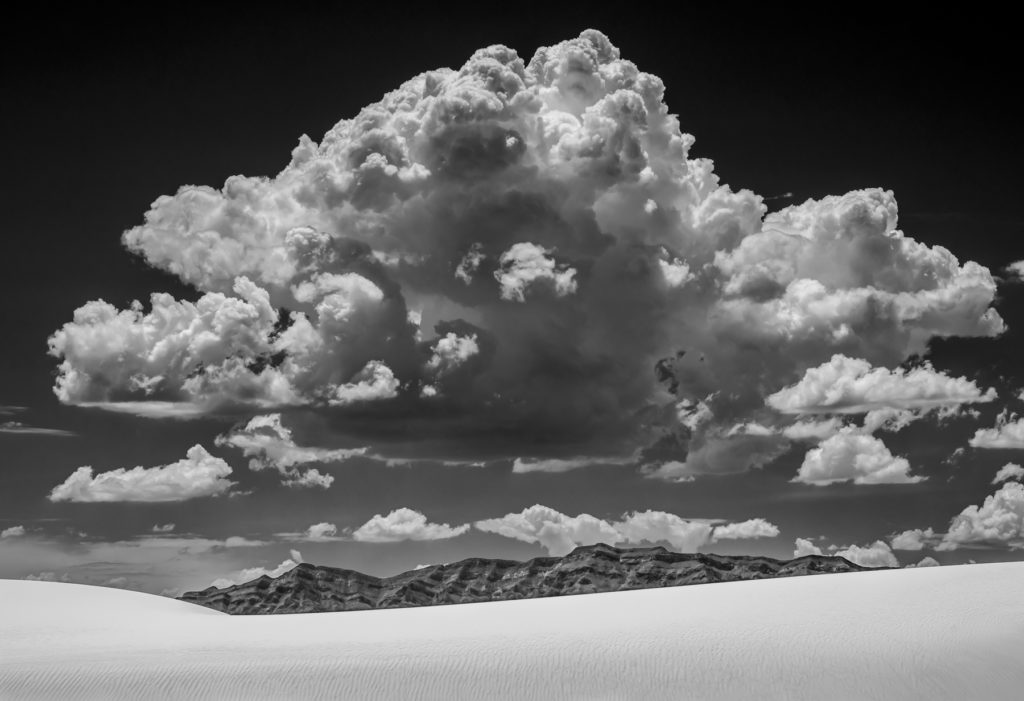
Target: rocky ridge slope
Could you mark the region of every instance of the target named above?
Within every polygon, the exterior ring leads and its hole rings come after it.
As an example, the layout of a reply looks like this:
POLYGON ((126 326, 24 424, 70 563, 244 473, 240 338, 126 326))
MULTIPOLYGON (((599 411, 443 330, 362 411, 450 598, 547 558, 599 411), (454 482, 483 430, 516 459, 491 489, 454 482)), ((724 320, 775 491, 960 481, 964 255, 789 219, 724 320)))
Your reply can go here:
POLYGON ((354 571, 304 563, 276 578, 266 576, 221 590, 214 587, 183 594, 179 599, 232 614, 261 614, 345 611, 493 601, 604 592, 825 573, 853 572, 867 569, 835 556, 808 556, 786 561, 762 557, 675 553, 660 547, 621 549, 602 544, 580 547, 563 557, 539 557, 525 562, 472 558, 453 563, 429 566, 382 579, 354 571))

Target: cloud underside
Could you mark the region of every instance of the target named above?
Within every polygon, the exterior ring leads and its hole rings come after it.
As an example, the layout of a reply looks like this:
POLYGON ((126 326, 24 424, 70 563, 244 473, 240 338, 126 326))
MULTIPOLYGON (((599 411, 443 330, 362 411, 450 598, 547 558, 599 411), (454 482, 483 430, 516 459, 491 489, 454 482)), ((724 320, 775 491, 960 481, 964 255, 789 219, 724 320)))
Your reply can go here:
MULTIPOLYGON (((421 73, 327 132, 318 144, 304 135, 276 177, 230 177, 222 188, 189 185, 156 200, 142 223, 123 233, 124 246, 151 265, 178 276, 196 292, 180 300, 160 291, 123 309, 101 300, 87 301, 48 341, 59 366, 54 390, 61 402, 157 417, 185 418, 226 411, 262 412, 297 406, 358 418, 369 434, 403 416, 430 437, 449 431, 467 440, 533 428, 545 442, 590 444, 578 454, 597 456, 610 445, 646 448, 669 435, 649 460, 669 478, 761 465, 781 450, 726 431, 764 411, 764 401, 837 354, 888 369, 925 350, 934 336, 998 336, 1005 325, 992 307, 997 283, 988 269, 903 234, 893 193, 874 188, 814 199, 769 214, 761 196, 721 184, 710 159, 689 157, 694 140, 667 109, 662 81, 625 60, 605 35, 590 29, 574 39, 539 49, 528 62, 503 45, 478 50, 460 69, 421 73), (684 415, 702 402, 708 419, 691 427, 684 415)), ((913 392, 889 397, 880 370, 863 373, 841 396, 799 391, 778 399, 785 411, 852 410, 882 399, 916 407, 953 397, 970 402, 974 386, 947 378, 933 388, 929 370, 911 371, 899 380, 913 392)), ((251 457, 275 468, 270 449, 250 447, 251 457)), ((327 480, 303 471, 314 486, 327 480)))

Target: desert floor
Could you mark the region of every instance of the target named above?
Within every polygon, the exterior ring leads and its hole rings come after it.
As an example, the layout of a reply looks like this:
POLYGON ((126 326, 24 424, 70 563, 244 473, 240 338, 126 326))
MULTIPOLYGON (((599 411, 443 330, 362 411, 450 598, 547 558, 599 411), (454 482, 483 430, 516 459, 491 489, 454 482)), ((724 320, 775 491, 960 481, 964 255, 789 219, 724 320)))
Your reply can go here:
POLYGON ((854 573, 483 604, 343 613, 234 617, 166 598, 121 590, 60 583, 0 580, 0 698, 6 699, 447 699, 1024 699, 1024 562, 854 573))

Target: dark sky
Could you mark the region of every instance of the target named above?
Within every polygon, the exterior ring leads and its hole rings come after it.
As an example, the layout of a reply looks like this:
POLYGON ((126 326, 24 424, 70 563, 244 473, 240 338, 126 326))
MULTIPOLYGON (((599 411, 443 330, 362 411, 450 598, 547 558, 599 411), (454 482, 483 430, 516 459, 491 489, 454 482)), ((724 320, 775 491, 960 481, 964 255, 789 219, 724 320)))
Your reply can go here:
MULTIPOLYGON (((89 300, 102 299, 120 308, 157 290, 193 301, 202 293, 124 249, 120 234, 139 224, 153 200, 186 184, 221 186, 229 175, 276 175, 303 133, 317 140, 334 125, 426 69, 461 66, 477 48, 503 42, 528 60, 536 48, 575 37, 588 26, 605 32, 627 60, 664 80, 668 108, 696 140, 690 156, 711 158, 722 182, 763 195, 770 210, 864 187, 892 188, 899 202, 899 226, 908 236, 989 268, 995 274, 1024 257, 1020 121, 1015 105, 1022 65, 1012 22, 1005 17, 940 15, 900 19, 879 11, 712 10, 684 4, 670 22, 648 8, 634 12, 590 10, 551 17, 552 7, 459 15, 453 11, 335 10, 297 3, 278 10, 181 8, 156 18, 141 10, 101 13, 39 4, 35 16, 4 24, 3 134, 5 249, 0 261, 3 330, 0 405, 12 408, 0 419, 75 435, 0 432, 0 530, 22 524, 28 533, 1 542, 0 576, 17 577, 48 571, 95 583, 122 576, 142 588, 199 587, 242 567, 275 565, 297 547, 307 560, 383 573, 471 555, 528 557, 544 553, 542 547, 475 531, 455 539, 396 543, 290 542, 274 535, 325 521, 347 529, 401 506, 422 511, 432 522, 457 524, 514 513, 538 502, 563 512, 613 519, 627 511, 662 510, 688 518, 743 520, 760 516, 780 527, 778 538, 709 544, 709 550, 790 556, 794 538, 825 536, 820 545, 864 545, 905 529, 931 526, 941 533, 955 514, 993 493, 992 476, 1000 465, 1023 458, 1018 450, 968 450, 952 465, 944 461, 1011 402, 1024 380, 1019 364, 1024 285, 1001 284, 994 305, 1010 329, 999 339, 933 339, 928 357, 937 369, 998 389, 1000 401, 979 406, 982 415, 941 425, 927 418, 885 439, 892 453, 907 456, 923 483, 815 486, 790 482, 809 445, 793 444, 762 469, 674 483, 644 477, 634 465, 597 466, 556 474, 513 474, 506 460, 480 467, 429 465, 391 467, 364 457, 320 469, 336 476, 329 490, 287 490, 272 471, 251 472, 240 452, 214 445, 214 439, 246 416, 213 416, 191 421, 152 419, 60 404, 52 390, 58 359, 47 354, 47 338, 89 300), (100 471, 174 463, 196 442, 228 461, 245 495, 163 503, 51 503, 45 495, 81 465, 100 471), (251 548, 212 548, 182 566, 154 565, 143 538, 153 525, 170 522, 183 539, 246 537, 269 543, 251 548)), ((298 443, 337 448, 345 432, 322 431, 316 412, 296 412, 293 426, 298 443)), ((1005 542, 932 554, 945 563, 1017 558, 1005 542)), ((923 553, 896 553, 906 565, 923 553)))

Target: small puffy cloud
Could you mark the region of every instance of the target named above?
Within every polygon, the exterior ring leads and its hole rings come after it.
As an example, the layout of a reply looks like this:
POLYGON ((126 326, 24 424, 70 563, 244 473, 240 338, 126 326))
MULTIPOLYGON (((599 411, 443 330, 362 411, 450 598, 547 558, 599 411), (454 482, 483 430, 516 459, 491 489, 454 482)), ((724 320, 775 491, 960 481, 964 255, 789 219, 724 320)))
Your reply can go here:
POLYGON ((353 376, 350 381, 336 386, 328 398, 328 403, 333 406, 345 406, 353 404, 393 398, 397 396, 400 383, 390 368, 380 360, 370 360, 365 367, 353 376))
POLYGON ((230 536, 223 541, 223 547, 227 548, 248 547, 254 547, 266 545, 266 542, 259 540, 246 538, 242 536, 230 536))
POLYGON ((1014 480, 1021 481, 1021 478, 1024 477, 1024 467, 1014 463, 1008 463, 999 469, 992 481, 992 485, 1009 480, 1014 480))
POLYGON ((283 561, 274 568, 259 567, 247 568, 234 572, 227 576, 213 581, 211 586, 221 589, 248 582, 263 576, 275 578, 280 576, 297 566, 302 560, 301 554, 294 550, 290 552, 290 558, 283 561))
POLYGON ((793 557, 796 558, 807 556, 822 556, 823 552, 820 547, 816 546, 811 540, 803 538, 797 538, 795 541, 795 547, 793 557))
POLYGON ((837 550, 834 554, 864 567, 899 567, 899 563, 888 544, 883 541, 879 540, 865 547, 854 545, 847 546, 837 550))
POLYGON ((213 456, 198 444, 188 450, 185 458, 171 464, 149 468, 139 466, 131 469, 122 468, 94 475, 91 467, 85 466, 79 468, 62 483, 53 489, 48 497, 50 501, 93 502, 179 502, 195 498, 221 495, 227 492, 235 483, 227 479, 233 470, 224 460, 213 456))
POLYGON ((271 469, 278 471, 282 477, 282 483, 288 486, 301 487, 313 486, 327 488, 333 483, 333 476, 320 473, 317 469, 303 467, 313 463, 341 462, 355 456, 365 454, 366 448, 348 449, 329 449, 300 446, 295 443, 291 430, 283 425, 280 413, 253 417, 244 427, 237 428, 216 438, 217 446, 228 446, 241 450, 249 459, 249 468, 256 471, 271 469))
POLYGON ((931 567, 942 566, 937 560, 930 556, 926 556, 916 564, 909 564, 904 567, 907 568, 912 568, 931 567))
POLYGON ((653 465, 649 465, 644 468, 646 476, 650 478, 663 480, 668 482, 683 483, 695 481, 699 473, 691 468, 686 461, 670 460, 653 465))
POLYGON ((730 539, 751 539, 778 536, 780 531, 778 527, 762 518, 756 518, 745 521, 718 526, 714 528, 712 535, 712 541, 730 539))
POLYGON ((326 522, 322 522, 312 525, 305 530, 305 539, 311 541, 322 541, 331 539, 337 536, 338 529, 334 524, 326 522))
POLYGON ((692 432, 698 431, 702 426, 713 420, 714 414, 712 410, 705 401, 694 402, 684 399, 675 406, 677 418, 680 424, 688 429, 692 432))
POLYGON ((31 435, 43 435, 59 437, 66 437, 77 436, 75 432, 60 429, 37 427, 16 421, 7 421, 5 422, 0 422, 0 433, 10 434, 31 435))
POLYGON ((486 256, 482 253, 482 246, 478 243, 473 243, 465 255, 456 267, 455 276, 468 286, 472 282, 473 276, 486 256))
MULTIPOLYGON (((692 552, 712 541, 714 529, 711 524, 701 521, 690 521, 670 513, 649 510, 642 512, 636 512, 626 515, 622 520, 608 525, 615 535, 604 541, 614 544, 618 542, 634 543, 651 542, 667 542, 678 551, 692 552)), ((580 541, 580 545, 592 544, 580 541)), ((583 514, 576 519, 589 515, 583 514)))
POLYGON ((329 488, 334 482, 334 476, 322 473, 317 468, 310 468, 300 472, 294 477, 283 479, 281 483, 285 486, 290 487, 315 487, 325 489, 329 488))
POLYGON ((501 299, 519 302, 524 302, 528 292, 535 288, 545 286, 550 289, 558 296, 566 296, 577 291, 576 270, 570 267, 560 266, 550 256, 551 251, 533 243, 524 242, 515 244, 500 256, 500 268, 494 273, 495 279, 499 282, 501 299))
POLYGON ((821 486, 849 480, 858 485, 881 484, 906 484, 920 482, 926 478, 909 474, 910 464, 905 458, 893 456, 883 442, 875 437, 851 432, 841 432, 822 442, 819 446, 808 451, 801 466, 792 481, 821 486))
POLYGON ((928 408, 912 410, 893 408, 882 408, 869 410, 864 416, 861 432, 867 434, 873 434, 879 430, 893 433, 898 432, 913 422, 921 418, 928 412, 928 408))
POLYGON ((572 517, 551 508, 537 504, 517 513, 511 513, 499 518, 478 521, 473 525, 479 530, 530 543, 538 543, 553 555, 564 555, 579 546, 591 545, 602 542, 612 544, 622 543, 631 544, 667 542, 676 550, 692 552, 719 539, 774 537, 778 532, 778 528, 762 519, 754 519, 742 523, 717 525, 706 520, 688 520, 671 513, 650 510, 626 514, 618 521, 609 521, 584 513, 572 517))
POLYGON ((0 531, 0 538, 11 538, 24 536, 27 530, 21 525, 14 526, 9 527, 0 531))
POLYGON ((954 550, 960 547, 981 546, 988 544, 999 544, 1015 549, 1024 548, 1024 484, 1014 481, 1004 483, 996 492, 985 499, 982 505, 972 505, 967 507, 952 519, 947 532, 935 549, 942 551, 954 550))
POLYGON ((176 525, 173 523, 168 523, 162 525, 158 524, 154 525, 151 530, 154 533, 169 533, 175 530, 176 525))
POLYGON ((992 428, 978 429, 975 434, 969 441, 970 447, 986 449, 1024 449, 1024 417, 1010 416, 1005 411, 997 417, 996 425, 992 428))
MULTIPOLYGON (((530 543, 539 543, 553 555, 563 555, 580 545, 591 545, 601 542, 617 542, 621 534, 608 522, 588 514, 582 514, 572 517, 545 506, 537 504, 517 513, 510 513, 502 517, 477 521, 473 525, 479 530, 530 543)), ((651 528, 651 518, 642 518, 636 524, 638 528, 651 528)))
POLYGON ((432 347, 433 353, 426 367, 437 375, 443 375, 449 373, 480 352, 476 335, 466 336, 460 336, 451 331, 444 336, 438 339, 432 347))
POLYGON ((670 261, 660 260, 658 262, 661 273, 667 285, 671 288, 680 288, 695 277, 686 263, 678 259, 674 259, 670 261))
POLYGON ((879 409, 916 409, 977 402, 990 402, 998 396, 993 388, 983 392, 973 381, 962 378, 954 378, 934 370, 929 363, 911 370, 875 368, 867 361, 836 354, 828 362, 807 370, 799 382, 766 397, 766 404, 779 412, 792 414, 861 413, 879 409))
POLYGON ((1004 271, 1010 280, 1015 281, 1019 281, 1024 280, 1024 260, 1013 262, 1005 266, 1004 271))
POLYGON ((937 543, 938 538, 932 528, 925 529, 913 529, 904 531, 894 536, 889 540, 892 548, 897 550, 918 551, 926 547, 931 547, 937 543))
POLYGON ((421 541, 449 539, 461 535, 470 529, 469 523, 453 527, 448 524, 429 523, 424 514, 408 508, 399 508, 386 515, 377 514, 353 532, 352 539, 361 542, 396 542, 408 540, 421 541))

